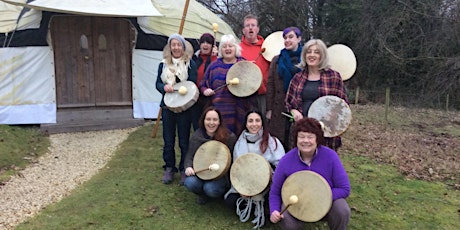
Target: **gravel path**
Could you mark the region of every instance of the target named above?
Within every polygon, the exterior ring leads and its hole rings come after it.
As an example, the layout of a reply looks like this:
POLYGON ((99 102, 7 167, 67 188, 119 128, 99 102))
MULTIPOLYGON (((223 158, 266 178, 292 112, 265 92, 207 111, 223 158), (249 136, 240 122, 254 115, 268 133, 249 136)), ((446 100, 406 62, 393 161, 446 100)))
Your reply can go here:
POLYGON ((14 229, 15 226, 33 216, 50 204, 56 202, 71 193, 71 191, 84 182, 90 179, 94 175, 108 162, 120 143, 124 141, 136 128, 129 129, 98 131, 75 133, 54 134, 50 136, 51 146, 50 144, 49 152, 39 158, 37 162, 32 164, 12 178, 5 185, 0 187, 0 229, 14 229))

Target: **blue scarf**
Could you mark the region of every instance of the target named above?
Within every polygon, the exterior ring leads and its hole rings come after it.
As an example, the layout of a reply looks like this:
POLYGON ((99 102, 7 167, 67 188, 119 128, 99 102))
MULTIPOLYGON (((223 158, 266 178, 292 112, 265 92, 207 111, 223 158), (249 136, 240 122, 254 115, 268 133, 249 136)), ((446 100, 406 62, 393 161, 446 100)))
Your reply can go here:
POLYGON ((286 48, 282 49, 279 56, 278 63, 278 71, 279 77, 283 80, 284 84, 284 92, 286 93, 288 89, 291 80, 296 73, 300 72, 299 68, 294 65, 298 64, 300 62, 300 58, 302 47, 299 43, 298 49, 294 51, 286 50, 286 48))

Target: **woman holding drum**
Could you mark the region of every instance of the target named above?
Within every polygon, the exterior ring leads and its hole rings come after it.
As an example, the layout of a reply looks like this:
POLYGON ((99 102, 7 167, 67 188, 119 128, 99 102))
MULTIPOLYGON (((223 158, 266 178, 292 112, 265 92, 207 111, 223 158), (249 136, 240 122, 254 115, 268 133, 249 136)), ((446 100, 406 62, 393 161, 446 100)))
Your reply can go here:
MULTIPOLYGON (((336 96, 342 99, 348 104, 348 100, 343 82, 340 74, 336 71, 330 69, 328 64, 329 60, 328 55, 327 48, 324 42, 319 39, 312 39, 307 42, 302 49, 301 56, 301 61, 298 66, 303 70, 293 77, 289 86, 285 100, 285 103, 288 110, 293 116, 295 122, 308 115, 308 110, 313 102, 320 97, 328 95, 336 96)), ((337 150, 342 145, 341 138, 337 136, 338 137, 326 138, 326 145, 332 149, 337 150)))
POLYGON ((222 124, 222 116, 218 110, 211 106, 205 109, 199 121, 199 129, 194 132, 190 140, 190 146, 185 161, 185 173, 187 176, 184 184, 187 189, 197 195, 197 204, 203 204, 207 202, 208 197, 215 198, 223 196, 230 186, 228 176, 224 175, 214 180, 204 180, 197 176, 195 170, 200 170, 194 168, 193 164, 195 156, 199 147, 211 140, 215 140, 226 145, 228 148, 228 155, 232 151, 237 137, 222 124))
MULTIPOLYGON (((325 203, 326 207, 330 207, 328 212, 326 208, 325 218, 319 217, 327 221, 330 229, 346 229, 350 218, 351 211, 345 199, 350 195, 350 183, 346 172, 336 152, 333 150, 324 146, 325 142, 324 135, 321 124, 315 118, 302 118, 296 122, 293 132, 293 137, 296 142, 297 147, 288 152, 280 161, 274 173, 269 196, 270 210, 270 221, 274 223, 278 223, 282 229, 301 229, 304 224, 300 217, 294 217, 288 208, 286 212, 281 213, 285 206, 289 205, 282 202, 282 191, 286 185, 285 181, 289 179, 289 176, 299 171, 306 170, 315 172, 325 180, 326 186, 330 187, 332 194, 332 205, 325 203)), ((312 197, 306 197, 300 196, 294 201, 299 203, 292 205, 302 205, 309 206, 305 201, 312 197)), ((309 215, 312 213, 304 212, 299 215, 309 215)), ((297 188, 298 192, 308 188, 297 188)))
POLYGON ((290 122, 286 117, 282 115, 282 112, 286 112, 286 109, 284 101, 290 82, 294 75, 301 70, 296 65, 300 63, 300 56, 302 48, 301 41, 301 31, 296 27, 289 27, 284 29, 282 35, 284 39, 284 47, 280 52, 280 54, 274 57, 270 65, 267 88, 266 103, 267 109, 266 116, 269 121, 269 126, 272 134, 281 140, 286 149, 288 148, 290 122))
MULTIPOLYGON (((270 135, 264 118, 261 112, 257 111, 249 111, 245 117, 245 128, 239 137, 235 145, 233 152, 233 163, 231 171, 232 188, 225 194, 225 203, 234 210, 237 210, 237 214, 240 216, 240 220, 244 222, 251 214, 251 210, 242 211, 254 203, 257 215, 253 221, 256 227, 264 226, 264 209, 263 204, 264 200, 264 196, 268 191, 269 187, 268 184, 271 177, 272 168, 275 168, 278 164, 279 160, 285 155, 285 151, 281 143, 277 138, 270 135), (249 153, 253 154, 257 154, 265 158, 266 166, 264 164, 256 165, 249 165, 250 169, 245 169, 249 173, 245 175, 241 175, 238 182, 242 182, 253 179, 258 180, 263 180, 262 177, 266 177, 268 178, 266 186, 260 189, 259 193, 252 197, 248 197, 240 192, 237 188, 233 179, 232 174, 235 167, 240 158, 244 159, 249 153), (269 175, 262 175, 259 177, 257 173, 265 170, 269 175), (246 218, 242 216, 246 214, 246 218), (262 167, 268 167, 266 169, 262 167)), ((244 186, 251 186, 249 183, 244 186)))
POLYGON ((186 52, 186 41, 180 34, 173 34, 168 38, 168 42, 163 51, 163 59, 159 65, 156 84, 156 88, 163 96, 160 106, 162 107, 163 138, 164 142, 163 153, 163 159, 165 163, 163 167, 165 171, 162 180, 164 184, 170 184, 173 180, 175 172, 181 171, 181 185, 185 179, 184 161, 189 145, 191 122, 191 113, 189 109, 179 112, 174 112, 167 107, 164 100, 166 94, 177 93, 173 87, 176 83, 188 81, 196 82, 197 72, 196 64, 186 52), (175 143, 176 129, 178 130, 178 136, 181 155, 178 169, 176 166, 176 160, 174 147, 175 143))
POLYGON ((219 47, 219 58, 214 62, 210 64, 203 79, 199 85, 200 90, 204 96, 211 98, 212 105, 222 113, 222 122, 228 129, 234 133, 239 133, 242 127, 245 112, 251 108, 251 105, 247 97, 238 97, 232 94, 227 87, 221 87, 227 84, 226 80, 229 69, 236 63, 244 60, 241 56, 241 48, 236 41, 236 39, 231 35, 222 35, 219 47))

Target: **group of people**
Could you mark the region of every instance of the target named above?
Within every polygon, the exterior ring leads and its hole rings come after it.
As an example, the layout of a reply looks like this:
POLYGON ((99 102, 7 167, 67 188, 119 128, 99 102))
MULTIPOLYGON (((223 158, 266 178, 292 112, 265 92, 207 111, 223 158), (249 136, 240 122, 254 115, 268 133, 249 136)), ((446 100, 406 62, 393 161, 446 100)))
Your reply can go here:
POLYGON ((325 138, 321 125, 316 119, 307 118, 308 110, 313 101, 322 96, 329 95, 337 96, 348 102, 344 85, 339 73, 329 68, 326 44, 318 39, 309 40, 305 45, 301 45, 302 33, 297 27, 288 27, 283 32, 285 48, 270 62, 260 57, 264 39, 259 33, 258 18, 254 15, 247 15, 243 22, 243 35, 240 43, 231 35, 223 35, 217 48, 215 37, 207 32, 200 37, 200 49, 194 53, 187 49, 186 40, 179 34, 171 34, 163 51, 163 59, 158 68, 156 87, 163 97, 161 101, 164 145, 163 149, 164 171, 162 182, 169 185, 174 179, 174 174, 180 172, 180 184, 197 195, 197 204, 205 204, 209 198, 224 198, 226 205, 235 210, 245 209, 255 201, 263 207, 253 221, 256 228, 264 225, 263 200, 269 199, 270 221, 279 224, 284 229, 299 229, 303 222, 290 215, 288 210, 282 214, 281 187, 288 176, 300 170, 309 170, 317 172, 328 182, 333 194, 333 205, 325 217, 331 229, 346 229, 350 216, 350 209, 345 199, 351 193, 347 174, 336 152, 341 143, 340 137, 325 138), (228 174, 213 180, 202 180, 196 175, 193 162, 197 148, 211 140, 216 140, 226 145, 232 154, 232 161, 249 152, 261 155, 268 161, 273 169, 272 184, 256 199, 239 194, 232 185, 228 174), (262 71, 262 84, 257 92, 247 97, 236 97, 225 86, 227 73, 234 64, 243 60, 254 62, 262 71), (164 95, 173 92, 175 83, 190 81, 195 83, 200 93, 199 99, 192 107, 181 112, 173 112, 164 104, 164 95), (177 131, 181 159, 177 167, 174 147, 177 131), (284 116, 283 112, 291 115, 291 119, 284 116), (194 131, 190 138, 192 126, 194 131))

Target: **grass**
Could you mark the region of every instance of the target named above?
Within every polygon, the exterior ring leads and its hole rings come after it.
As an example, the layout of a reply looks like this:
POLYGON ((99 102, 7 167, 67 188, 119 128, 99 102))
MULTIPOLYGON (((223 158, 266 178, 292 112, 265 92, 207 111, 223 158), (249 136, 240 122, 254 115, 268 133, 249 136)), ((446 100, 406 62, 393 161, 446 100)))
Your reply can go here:
POLYGON ((10 177, 28 165, 36 160, 36 158, 42 155, 46 152, 49 145, 49 141, 47 137, 44 137, 35 127, 0 125, 0 183, 7 181, 10 177))
MULTIPOLYGON (((50 205, 35 217, 18 226, 17 230, 24 229, 251 229, 251 223, 241 223, 235 213, 225 207, 223 202, 219 200, 212 201, 203 206, 195 204, 195 196, 183 187, 178 185, 178 175, 172 185, 161 184, 162 168, 162 146, 161 129, 157 138, 151 139, 152 125, 139 128, 122 144, 106 167, 98 174, 78 188, 70 195, 58 203, 50 205)), ((460 229, 460 219, 459 215, 460 195, 459 190, 451 189, 444 183, 410 179, 402 174, 396 167, 367 156, 362 156, 348 150, 340 155, 350 178, 352 190, 348 202, 353 211, 349 229, 460 229)), ((359 116, 354 117, 354 122, 364 122, 367 118, 371 123, 373 115, 365 116, 363 110, 359 116)), ((327 225, 323 222, 306 225, 306 229, 327 229, 327 225)), ((264 229, 279 229, 267 220, 264 229)), ((353 140, 347 140, 346 144, 354 146, 353 140)))

